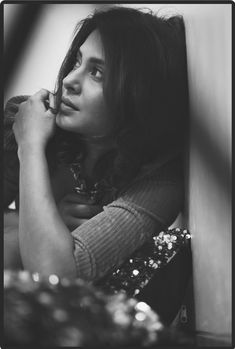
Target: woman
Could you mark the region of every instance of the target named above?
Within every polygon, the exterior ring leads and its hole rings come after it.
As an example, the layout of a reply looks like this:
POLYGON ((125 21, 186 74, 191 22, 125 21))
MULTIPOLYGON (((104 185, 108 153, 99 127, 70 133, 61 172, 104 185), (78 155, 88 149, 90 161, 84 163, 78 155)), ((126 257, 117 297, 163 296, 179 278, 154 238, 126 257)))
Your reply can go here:
MULTIPOLYGON (((6 109, 6 150, 5 207, 17 194, 17 170, 12 176, 11 165, 15 170, 17 163, 16 156, 10 145, 9 120, 15 118, 13 129, 18 148, 19 168, 19 218, 18 235, 14 235, 13 249, 16 254, 18 240, 19 244, 18 262, 22 262, 23 268, 45 276, 53 273, 61 277, 74 278, 78 277, 94 282, 122 264, 129 256, 153 235, 172 224, 183 206, 183 181, 182 162, 187 126, 187 77, 184 28, 182 17, 162 18, 133 9, 115 7, 105 11, 96 12, 83 21, 77 29, 74 39, 60 70, 55 95, 44 89, 28 98, 23 97, 9 102, 6 109)), ((10 257, 10 249, 6 235, 5 255, 10 257)), ((12 258, 5 267, 11 267, 12 258)))

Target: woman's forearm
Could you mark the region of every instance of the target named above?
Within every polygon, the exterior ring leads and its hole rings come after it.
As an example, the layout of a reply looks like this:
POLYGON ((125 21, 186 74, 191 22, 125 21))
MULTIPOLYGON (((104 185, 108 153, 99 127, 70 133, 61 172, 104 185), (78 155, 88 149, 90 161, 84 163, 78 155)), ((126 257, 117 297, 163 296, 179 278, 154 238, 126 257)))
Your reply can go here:
POLYGON ((76 275, 75 266, 75 262, 73 254, 73 239, 68 229, 62 220, 59 214, 52 194, 47 163, 43 147, 37 145, 33 146, 29 146, 23 145, 18 152, 20 163, 20 207, 19 230, 19 243, 22 260, 24 268, 32 272, 38 272, 43 275, 48 275, 54 273, 61 277, 69 277, 74 278, 76 275))

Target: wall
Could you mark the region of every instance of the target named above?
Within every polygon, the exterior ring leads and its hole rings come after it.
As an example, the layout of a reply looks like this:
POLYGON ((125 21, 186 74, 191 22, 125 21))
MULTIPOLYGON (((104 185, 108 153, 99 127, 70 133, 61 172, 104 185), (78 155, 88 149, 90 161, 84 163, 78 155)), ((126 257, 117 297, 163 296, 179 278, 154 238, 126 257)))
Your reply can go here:
MULTIPOLYGON (((200 344, 203 338, 220 340, 224 343, 229 344, 231 340, 231 4, 180 4, 170 5, 162 4, 140 5, 133 4, 126 6, 141 7, 149 7, 161 13, 179 13, 184 15, 186 26, 190 104, 191 132, 190 142, 187 190, 187 203, 184 214, 184 220, 192 234, 193 271, 196 318, 196 328, 200 344)), ((86 5, 48 5, 42 17, 43 23, 29 44, 29 50, 25 55, 13 84, 6 94, 6 98, 13 95, 23 93, 32 93, 42 87, 52 89, 57 71, 67 48, 67 43, 78 17, 82 17, 91 10, 92 5, 86 5)))
POLYGON ((194 290, 196 311, 196 328, 201 336, 200 343, 204 343, 203 338, 213 339, 221 339, 228 344, 231 340, 231 313, 232 309, 231 298, 231 185, 231 5, 217 5, 194 5, 195 10, 186 13, 189 72, 190 101, 191 109, 191 138, 190 149, 188 195, 189 228, 193 235, 194 290))

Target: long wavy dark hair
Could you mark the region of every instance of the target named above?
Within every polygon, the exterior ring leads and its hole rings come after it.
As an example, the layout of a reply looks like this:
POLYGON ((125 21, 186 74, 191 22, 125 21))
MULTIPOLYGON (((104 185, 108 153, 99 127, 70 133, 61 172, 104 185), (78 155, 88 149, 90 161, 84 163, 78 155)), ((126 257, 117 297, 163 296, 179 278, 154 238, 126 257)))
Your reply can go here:
MULTIPOLYGON (((77 26, 71 46, 62 64, 58 77, 56 88, 57 106, 59 106, 62 92, 62 83, 64 79, 74 66, 78 49, 85 41, 91 32, 97 29, 101 36, 105 54, 105 74, 103 87, 105 100, 111 113, 115 116, 115 132, 117 151, 110 156, 110 163, 109 174, 119 183, 126 182, 135 176, 142 165, 150 162, 167 153, 173 151, 181 155, 185 145, 188 123, 188 97, 186 51, 184 22, 182 16, 175 16, 168 18, 158 16, 149 11, 141 11, 130 8, 120 7, 114 7, 101 11, 96 11, 77 26)), ((58 129, 54 142, 59 156, 63 155, 64 161, 71 162, 76 155, 83 152, 82 141, 78 147, 78 137, 69 132, 58 129)))

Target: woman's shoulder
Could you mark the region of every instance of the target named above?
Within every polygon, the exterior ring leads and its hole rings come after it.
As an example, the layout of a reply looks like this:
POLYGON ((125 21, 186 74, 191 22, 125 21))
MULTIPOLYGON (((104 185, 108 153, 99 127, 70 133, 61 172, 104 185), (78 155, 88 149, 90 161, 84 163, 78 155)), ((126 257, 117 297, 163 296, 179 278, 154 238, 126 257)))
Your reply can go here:
POLYGON ((173 156, 167 157, 161 161, 158 159, 154 161, 143 166, 137 175, 129 182, 118 192, 118 196, 121 196, 126 193, 131 193, 134 195, 135 192, 148 192, 148 196, 155 195, 156 191, 161 191, 162 193, 166 190, 172 192, 183 193, 184 189, 184 168, 183 163, 182 156, 175 156, 171 155, 173 156))
POLYGON ((137 175, 135 179, 136 181, 147 179, 153 179, 157 181, 164 182, 178 182, 183 180, 183 162, 182 155, 176 153, 170 154, 165 156, 160 159, 157 159, 143 166, 137 175))
POLYGON ((133 212, 134 214, 138 213, 142 216, 151 217, 155 220, 161 222, 163 226, 167 227, 173 223, 183 206, 184 198, 184 184, 182 166, 183 168, 180 157, 174 157, 163 162, 155 161, 143 167, 137 176, 120 192, 115 202, 110 205, 120 207, 133 212))

